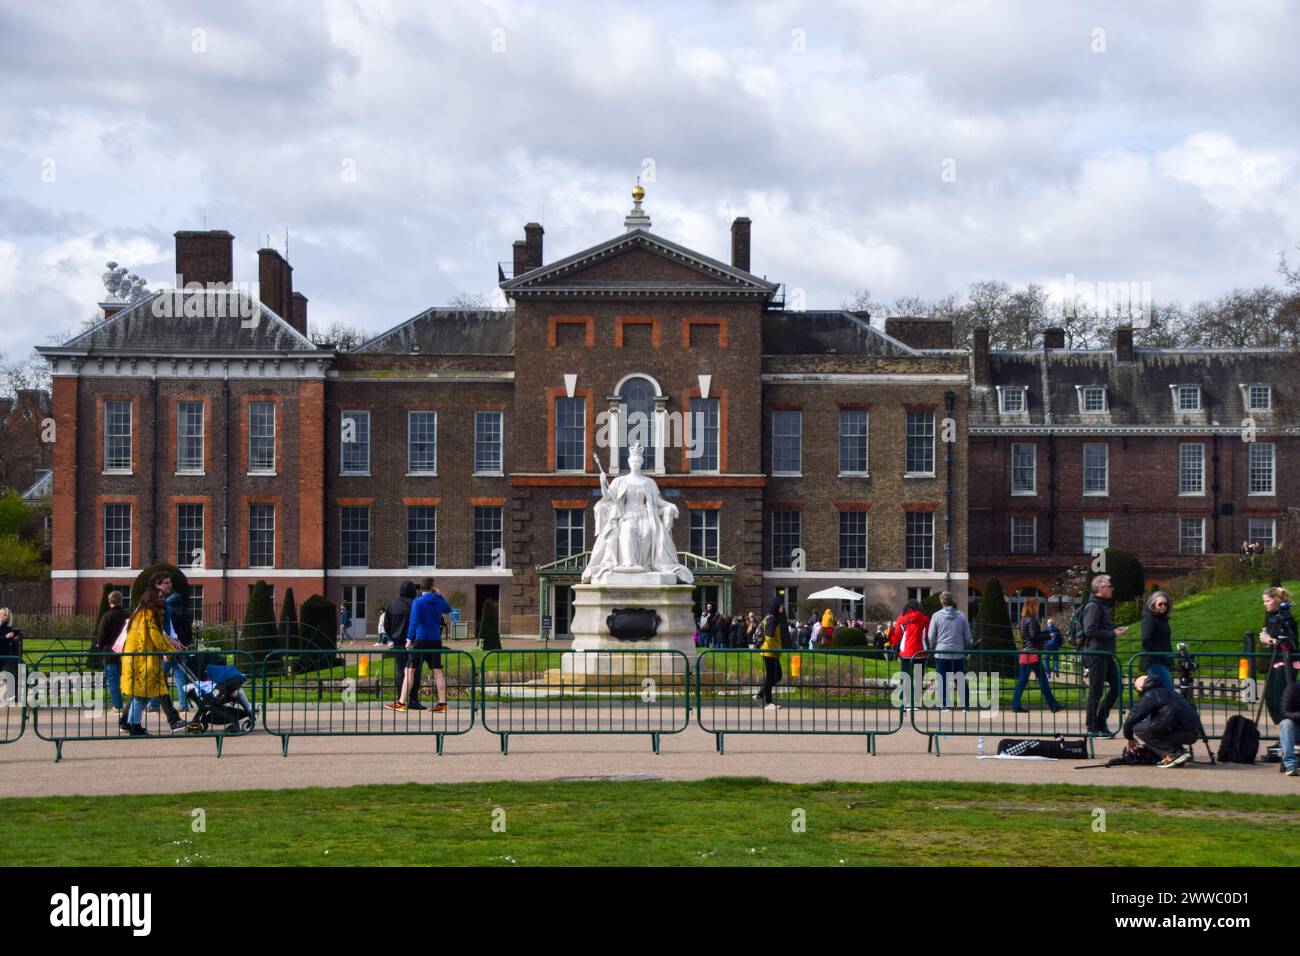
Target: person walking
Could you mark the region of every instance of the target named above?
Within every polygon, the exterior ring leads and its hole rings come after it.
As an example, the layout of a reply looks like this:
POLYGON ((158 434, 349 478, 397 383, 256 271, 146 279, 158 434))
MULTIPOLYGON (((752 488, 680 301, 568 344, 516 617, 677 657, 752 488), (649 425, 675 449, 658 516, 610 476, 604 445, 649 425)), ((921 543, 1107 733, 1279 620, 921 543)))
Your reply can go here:
POLYGON ((1059 652, 1063 645, 1063 634, 1053 619, 1049 617, 1043 631, 1043 645, 1045 669, 1050 677, 1061 672, 1059 652))
MULTIPOLYGON (((406 659, 403 687, 397 701, 385 704, 386 708, 399 711, 426 709, 419 703, 420 671, 424 652, 441 650, 442 618, 451 614, 452 607, 437 590, 433 577, 423 580, 423 593, 412 603, 406 646, 410 652, 406 659)), ((437 699, 433 712, 447 711, 445 676, 443 670, 441 653, 427 654, 434 677, 437 699)))
POLYGON ((107 599, 108 608, 97 623, 94 650, 109 656, 102 657, 104 676, 110 696, 111 706, 110 717, 116 717, 122 730, 127 730, 127 716, 123 708, 123 701, 120 683, 121 679, 121 659, 112 649, 126 624, 128 616, 122 605, 124 597, 120 591, 111 591, 107 599))
POLYGON ((1292 609, 1292 596, 1286 588, 1271 587, 1263 592, 1262 598, 1266 616, 1265 624, 1259 635, 1261 642, 1278 652, 1278 660, 1273 666, 1281 669, 1287 686, 1297 681, 1297 670, 1300 666, 1300 656, 1297 652, 1297 626, 1292 609))
MULTIPOLYGON (((175 639, 183 648, 187 649, 193 644, 192 629, 192 617, 189 613, 184 599, 180 593, 173 591, 165 600, 166 619, 165 634, 175 639)), ((167 670, 167 674, 174 686, 177 696, 178 712, 185 713, 189 708, 189 702, 183 688, 187 681, 179 665, 187 662, 188 658, 183 653, 171 656, 167 670)))
POLYGON ((18 685, 19 663, 22 656, 22 632, 14 626, 12 611, 6 606, 0 610, 0 657, 17 658, 4 662, 2 670, 9 678, 4 699, 8 701, 10 693, 16 701, 23 694, 18 685))
POLYGON ((764 709, 768 711, 776 711, 782 708, 773 701, 773 690, 783 677, 780 661, 780 650, 786 641, 789 628, 783 600, 777 597, 772 605, 770 613, 765 617, 761 625, 762 641, 761 648, 764 667, 764 681, 759 694, 754 699, 765 705, 764 709))
POLYGON ((698 625, 701 637, 701 646, 708 648, 717 647, 717 638, 718 616, 712 603, 708 603, 699 619, 698 625))
POLYGON ((758 621, 754 612, 750 610, 747 614, 745 630, 746 645, 754 649, 762 643, 762 636, 758 621))
POLYGON ((164 634, 165 593, 169 593, 170 578, 164 573, 155 574, 129 619, 121 673, 121 693, 130 699, 128 718, 128 732, 133 736, 148 736, 142 725, 146 702, 153 700, 158 702, 172 730, 178 730, 186 725, 175 710, 167 690, 164 655, 178 649, 177 644, 164 634))
POLYGON ((1019 626, 1022 650, 1018 658, 1018 678, 1013 693, 1011 705, 1013 713, 1029 713, 1021 705, 1022 695, 1031 674, 1038 678, 1043 698, 1053 714, 1062 708, 1053 695, 1040 653, 1043 648, 1043 638, 1038 619, 1038 602, 1036 597, 1029 597, 1025 602, 1019 626))
POLYGON ((900 615, 895 624, 894 639, 898 645, 901 664, 909 673, 916 664, 925 664, 924 640, 929 624, 929 617, 922 612, 919 601, 912 599, 906 602, 900 615))
POLYGON ((1147 674, 1158 676, 1164 687, 1172 689, 1174 685, 1169 666, 1173 652, 1169 619, 1172 609, 1172 601, 1166 592, 1157 589, 1150 595, 1142 612, 1141 625, 1141 640, 1143 652, 1148 652, 1141 663, 1147 674))
POLYGON ((414 581, 406 580, 400 585, 398 595, 385 607, 385 618, 390 640, 391 656, 397 658, 394 669, 395 677, 395 699, 401 699, 404 680, 405 652, 412 604, 419 594, 419 589, 414 581))
POLYGON ((1110 711, 1118 698, 1120 679, 1115 654, 1117 638, 1127 632, 1127 627, 1116 627, 1113 622, 1114 588, 1109 575, 1097 575, 1091 582, 1092 595, 1080 610, 1085 643, 1083 652, 1084 664, 1088 669, 1089 689, 1086 710, 1086 729, 1091 733, 1107 736, 1113 735, 1107 724, 1110 711))
POLYGON ((1148 673, 1134 680, 1134 687, 1141 696, 1128 715, 1122 728, 1128 751, 1136 751, 1140 742, 1160 757, 1157 768, 1180 766, 1190 760, 1193 754, 1184 747, 1195 742, 1201 733, 1201 724, 1199 716, 1191 704, 1165 684, 1160 674, 1148 673))
POLYGON ((1293 682, 1286 687, 1282 696, 1280 709, 1282 718, 1279 724, 1279 739, 1282 762, 1281 770, 1289 776, 1300 776, 1300 760, 1296 758, 1295 748, 1300 735, 1300 682, 1293 682))
POLYGON ((373 646, 376 647, 383 647, 389 645, 391 641, 388 636, 387 629, 387 611, 386 608, 380 611, 379 617, 377 623, 377 640, 373 646))
POLYGON ((350 610, 345 603, 340 605, 339 614, 339 640, 340 642, 348 638, 348 630, 352 623, 352 618, 350 610))
POLYGON ((831 609, 828 606, 824 611, 821 620, 821 629, 818 636, 818 646, 822 647, 829 646, 831 642, 835 625, 835 617, 831 609))
MULTIPOLYGON (((946 713, 953 702, 959 702, 964 710, 968 707, 963 677, 966 653, 973 644, 968 620, 956 605, 952 592, 943 591, 940 596, 941 608, 930 620, 925 633, 924 648, 933 653, 939 677, 941 693, 941 706, 946 713), (952 689, 956 701, 950 701, 948 674, 956 675, 952 689), (962 690, 956 689, 959 683, 962 690)), ((883 641, 883 633, 877 627, 877 633, 883 641)))

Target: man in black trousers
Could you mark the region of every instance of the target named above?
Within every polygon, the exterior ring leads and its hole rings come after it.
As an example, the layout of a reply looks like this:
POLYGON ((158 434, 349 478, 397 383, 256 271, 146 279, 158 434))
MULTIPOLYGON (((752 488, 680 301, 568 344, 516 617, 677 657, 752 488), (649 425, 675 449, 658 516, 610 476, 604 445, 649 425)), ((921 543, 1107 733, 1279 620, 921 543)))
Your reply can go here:
POLYGON ((1138 740, 1161 758, 1157 766, 1161 768, 1180 766, 1191 759, 1191 752, 1184 747, 1193 743, 1202 734, 1199 716, 1189 701, 1165 685, 1160 674, 1148 674, 1135 679, 1134 686, 1141 697, 1128 715, 1122 730, 1129 751, 1137 750, 1138 740))
POLYGON ((1127 631, 1126 627, 1115 627, 1113 620, 1113 585, 1109 576, 1104 574, 1094 577, 1091 583, 1092 596, 1081 610, 1084 636, 1083 664, 1088 668, 1089 689, 1086 710, 1086 723, 1088 731, 1098 735, 1111 736, 1112 732, 1107 725, 1109 714, 1119 695, 1120 679, 1115 653, 1116 639, 1127 631), (1110 684, 1102 701, 1104 684, 1110 684))

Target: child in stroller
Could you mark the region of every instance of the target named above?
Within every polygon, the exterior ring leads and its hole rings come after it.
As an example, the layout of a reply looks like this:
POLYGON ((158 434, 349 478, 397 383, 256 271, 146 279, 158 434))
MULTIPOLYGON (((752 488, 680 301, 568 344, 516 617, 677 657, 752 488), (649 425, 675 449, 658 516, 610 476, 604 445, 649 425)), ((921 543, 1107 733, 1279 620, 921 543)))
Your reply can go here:
POLYGON ((225 658, 220 654, 200 653, 178 659, 178 669, 182 672, 185 682, 183 689, 187 700, 193 702, 197 708, 196 713, 187 726, 188 733, 205 733, 215 726, 225 728, 225 733, 248 733, 255 725, 255 716, 251 703, 242 689, 246 676, 236 668, 225 663, 225 658))

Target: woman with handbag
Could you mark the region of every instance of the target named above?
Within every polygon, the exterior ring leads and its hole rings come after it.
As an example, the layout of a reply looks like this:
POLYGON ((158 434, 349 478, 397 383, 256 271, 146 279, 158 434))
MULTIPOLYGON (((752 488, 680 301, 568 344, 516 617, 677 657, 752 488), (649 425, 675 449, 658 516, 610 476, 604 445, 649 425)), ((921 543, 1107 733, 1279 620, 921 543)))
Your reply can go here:
POLYGON ((1029 711, 1021 707, 1021 697, 1031 674, 1036 676, 1040 684, 1043 698, 1054 714, 1062 708, 1053 696, 1040 654, 1043 641, 1037 617, 1038 613, 1037 598, 1031 597, 1026 600, 1019 628, 1023 650, 1018 659, 1018 677, 1012 697, 1011 708, 1014 713, 1028 713, 1029 711))
POLYGON ((121 668, 121 691, 131 698, 127 723, 130 736, 148 736, 142 725, 146 702, 158 700, 172 731, 186 726, 173 705, 168 690, 165 672, 165 654, 180 650, 179 643, 163 634, 164 598, 158 583, 168 575, 161 573, 154 576, 128 621, 121 668))

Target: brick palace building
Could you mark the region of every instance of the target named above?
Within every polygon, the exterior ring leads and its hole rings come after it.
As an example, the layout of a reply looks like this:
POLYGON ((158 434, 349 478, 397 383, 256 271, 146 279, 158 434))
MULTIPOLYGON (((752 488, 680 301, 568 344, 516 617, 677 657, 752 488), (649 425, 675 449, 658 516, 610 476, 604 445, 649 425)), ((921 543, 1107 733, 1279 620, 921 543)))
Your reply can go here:
POLYGON ((1100 540, 1152 553, 1161 574, 1194 563, 1192 518, 1202 521, 1201 549, 1232 549, 1247 535, 1276 540, 1294 485, 1295 430, 1294 355, 1135 352, 1129 332, 1102 352, 990 353, 980 332, 973 350, 953 349, 951 323, 932 319, 889 319, 883 332, 852 311, 787 311, 781 286, 751 272, 751 222, 732 223, 730 262, 715 260, 654 234, 639 191, 621 232, 588 248, 546 263, 541 225, 528 223, 501 287, 512 309, 427 309, 348 352, 313 345, 307 337, 307 299, 293 290, 292 268, 275 250, 259 250, 258 293, 213 291, 233 282, 233 237, 224 231, 176 232, 176 272, 209 291, 160 292, 133 304, 104 302, 105 320, 62 346, 41 348, 54 372, 53 602, 93 607, 105 582, 125 583, 146 564, 166 559, 185 567, 206 620, 245 603, 253 581, 346 602, 369 630, 402 579, 434 575, 445 593, 461 592, 464 618, 474 621, 486 599, 498 600, 505 634, 566 634, 571 598, 592 539, 598 463, 611 476, 626 468, 626 446, 639 439, 648 449, 646 468, 680 511, 673 533, 705 599, 727 610, 760 610, 780 588, 792 603, 825 586, 842 584, 897 609, 906 598, 949 587, 962 599, 989 574, 1050 594, 1055 573, 1100 540), (1273 449, 1267 494, 1264 457, 1225 432, 1253 402, 1261 446, 1273 449), (1203 450, 1201 496, 1178 494, 1171 482, 1191 488, 1192 444, 1203 450), (1201 404, 1193 410, 1182 386, 1198 386, 1201 404))

